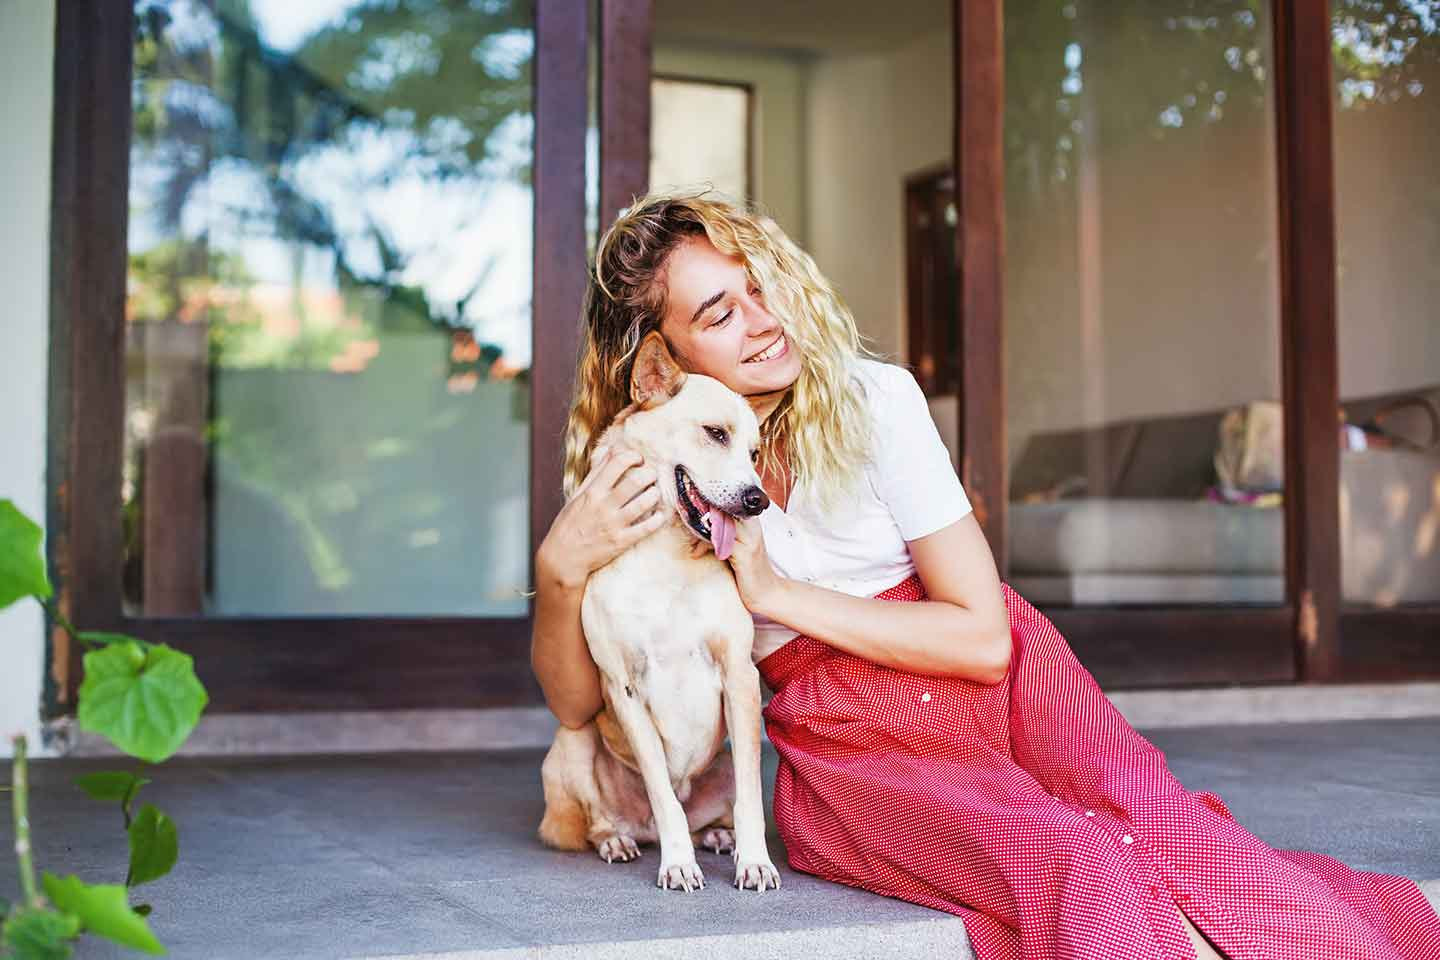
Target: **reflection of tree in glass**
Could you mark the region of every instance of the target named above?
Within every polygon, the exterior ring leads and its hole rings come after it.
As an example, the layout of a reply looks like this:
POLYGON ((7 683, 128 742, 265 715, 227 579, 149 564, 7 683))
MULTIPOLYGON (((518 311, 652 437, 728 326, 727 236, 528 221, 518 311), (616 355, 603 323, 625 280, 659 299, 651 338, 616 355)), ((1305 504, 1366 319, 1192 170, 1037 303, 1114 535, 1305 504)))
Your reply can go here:
MULTIPOLYGON (((1084 100, 1104 104, 1093 115, 1099 140, 1112 144, 1139 137, 1188 136, 1235 115, 1269 109, 1267 71, 1271 65, 1271 4, 1253 0, 1112 0, 1102 3, 1025 1, 1006 4, 1006 128, 1007 174, 1028 183, 1063 182, 1073 176, 1077 142, 1086 135, 1084 100)), ((1344 107, 1393 102, 1422 95, 1428 84, 1440 82, 1440 0, 1334 0, 1332 23, 1335 79, 1344 107)))
MULTIPOLYGON (((413 1, 357 4, 336 21, 315 31, 291 53, 269 48, 246 3, 230 0, 209 4, 179 0, 142 0, 137 5, 133 130, 137 150, 165 175, 155 191, 154 217, 168 230, 180 233, 187 200, 217 171, 237 164, 263 188, 264 198, 230 214, 244 226, 332 255, 335 281, 352 312, 383 330, 459 327, 465 296, 456 304, 432 304, 422 288, 402 279, 408 261, 386 229, 361 205, 341 211, 305 189, 301 170, 304 160, 341 147, 360 157, 383 139, 387 162, 365 172, 364 189, 380 189, 412 178, 439 183, 469 180, 478 192, 499 178, 529 183, 530 5, 522 0, 458 5, 413 1), (363 216, 364 227, 344 226, 341 218, 363 216)), ((482 267, 471 293, 486 279, 482 267)))
POLYGON ((1370 103, 1394 103, 1423 95, 1428 85, 1440 83, 1440 0, 1334 0, 1332 11, 1333 60, 1342 108, 1362 107, 1370 103))

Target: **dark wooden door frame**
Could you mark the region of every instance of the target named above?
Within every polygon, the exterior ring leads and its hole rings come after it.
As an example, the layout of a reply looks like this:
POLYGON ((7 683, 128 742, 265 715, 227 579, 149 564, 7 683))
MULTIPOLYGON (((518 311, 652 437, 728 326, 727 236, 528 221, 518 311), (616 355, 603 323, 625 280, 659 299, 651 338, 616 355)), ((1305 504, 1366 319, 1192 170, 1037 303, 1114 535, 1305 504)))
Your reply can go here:
POLYGON ((1004 352, 1005 197, 1003 127, 1005 93, 1003 0, 953 0, 953 163, 957 213, 956 264, 961 383, 958 423, 961 479, 1002 574, 1008 569, 1006 420, 1004 352))
POLYGON ((1285 457, 1285 542, 1286 600, 1292 610, 1297 669, 1303 681, 1334 681, 1342 678, 1338 644, 1341 585, 1339 499, 1340 452, 1336 414, 1339 404, 1336 294, 1335 195, 1333 168, 1330 21, 1329 0, 1274 0, 1272 33, 1275 85, 1279 257, 1285 457))
POLYGON ((599 84, 600 88, 600 151, 599 230, 601 234, 634 198, 645 194, 648 188, 651 128, 651 77, 653 61, 653 0, 600 0, 599 84))
MULTIPOLYGON (((130 618, 122 615, 120 511, 128 192, 133 26, 132 3, 62 3, 57 5, 51 245, 51 307, 49 560, 62 613, 84 628, 124 631, 190 652, 211 694, 211 711, 476 707, 540 703, 540 693, 528 663, 529 618, 130 618)), ((587 5, 566 0, 536 0, 534 90, 535 119, 534 356, 531 372, 532 439, 530 528, 536 544, 561 505, 561 441, 573 379, 585 274, 584 140, 587 117, 587 5)), ((80 654, 52 627, 50 711, 71 711, 80 678, 80 654)))
MULTIPOLYGON (((50 259, 50 350, 48 417, 50 432, 47 469, 49 479, 47 549, 59 607, 72 622, 89 629, 118 629, 121 609, 121 477, 124 395, 124 341, 133 15, 131 3, 61 3, 56 5, 50 259)), ((81 655, 61 630, 52 628, 49 706, 62 710, 72 709, 80 677, 81 655)))

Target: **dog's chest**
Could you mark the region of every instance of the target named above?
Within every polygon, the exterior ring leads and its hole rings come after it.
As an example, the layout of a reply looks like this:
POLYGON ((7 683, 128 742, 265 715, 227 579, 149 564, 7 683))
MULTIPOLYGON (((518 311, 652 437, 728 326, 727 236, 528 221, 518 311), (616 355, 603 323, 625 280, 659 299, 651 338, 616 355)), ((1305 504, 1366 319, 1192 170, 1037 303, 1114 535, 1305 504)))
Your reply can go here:
POLYGON ((647 548, 644 542, 591 576, 582 604, 582 620, 590 652, 601 672, 645 703, 666 745, 673 774, 700 764, 713 755, 722 726, 723 659, 727 650, 747 665, 753 636, 752 619, 738 598, 730 573, 711 558, 677 560, 674 551, 647 548))

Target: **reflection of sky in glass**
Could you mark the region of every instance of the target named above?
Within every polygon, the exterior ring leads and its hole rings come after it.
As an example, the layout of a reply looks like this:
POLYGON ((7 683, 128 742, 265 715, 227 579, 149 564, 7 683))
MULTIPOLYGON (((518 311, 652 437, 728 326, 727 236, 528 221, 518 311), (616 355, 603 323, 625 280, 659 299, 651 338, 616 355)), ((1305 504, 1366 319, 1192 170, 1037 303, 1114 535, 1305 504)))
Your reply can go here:
MULTIPOLYGON (((339 246, 352 267, 371 276, 381 273, 378 250, 369 231, 372 222, 386 235, 405 267, 393 280, 422 289, 438 317, 473 329, 477 340, 498 346, 511 364, 527 367, 531 359, 532 191, 515 176, 529 161, 533 142, 533 115, 507 118, 489 139, 486 158, 474 176, 445 181, 429 175, 424 163, 408 155, 416 139, 407 131, 353 126, 332 142, 291 159, 288 173, 298 189, 325 209, 339 236, 339 246)), ((269 198, 259 174, 248 161, 218 160, 189 195, 180 222, 187 238, 207 233, 213 247, 238 254, 259 285, 334 287, 336 263, 331 251, 311 246, 298 254, 292 241, 275 236, 269 198)), ((342 20, 354 0, 252 0, 250 7, 264 45, 278 52, 293 52, 316 30, 342 20)), ((132 168, 134 196, 141 201, 132 208, 130 249, 142 252, 168 237, 169 230, 146 211, 143 201, 158 197, 172 167, 164 158, 136 155, 132 168)), ((516 77, 533 55, 533 34, 513 32, 484 39, 475 52, 497 75, 516 77)), ((167 5, 173 18, 166 34, 184 47, 219 43, 212 20, 183 3, 167 5)), ((214 103, 207 93, 174 83, 169 94, 195 105, 214 103)), ((225 119, 217 117, 213 129, 221 129, 225 119)))

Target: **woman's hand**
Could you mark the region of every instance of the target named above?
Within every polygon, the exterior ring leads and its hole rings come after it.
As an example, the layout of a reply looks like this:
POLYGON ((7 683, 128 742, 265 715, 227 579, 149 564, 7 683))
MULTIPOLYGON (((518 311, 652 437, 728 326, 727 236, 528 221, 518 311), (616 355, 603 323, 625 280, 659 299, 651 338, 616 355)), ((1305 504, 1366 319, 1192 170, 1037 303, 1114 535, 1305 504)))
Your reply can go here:
POLYGON ((735 517, 736 530, 734 547, 728 560, 743 603, 750 612, 766 615, 775 596, 782 590, 785 580, 773 569, 766 552, 761 524, 758 518, 735 517))
POLYGON ((592 573, 665 523, 667 518, 656 483, 657 477, 653 469, 644 465, 640 454, 630 451, 612 451, 607 449, 558 514, 536 554, 537 570, 541 570, 567 588, 580 588, 592 573))

